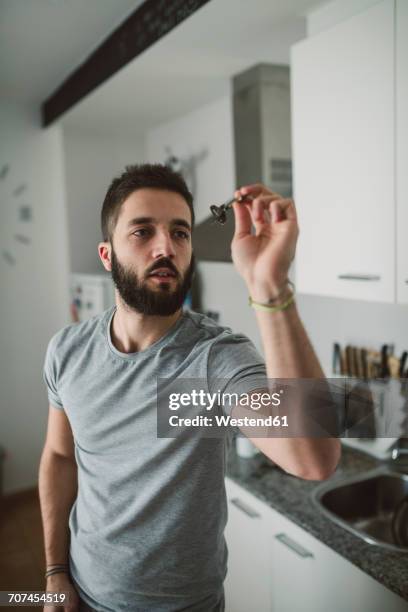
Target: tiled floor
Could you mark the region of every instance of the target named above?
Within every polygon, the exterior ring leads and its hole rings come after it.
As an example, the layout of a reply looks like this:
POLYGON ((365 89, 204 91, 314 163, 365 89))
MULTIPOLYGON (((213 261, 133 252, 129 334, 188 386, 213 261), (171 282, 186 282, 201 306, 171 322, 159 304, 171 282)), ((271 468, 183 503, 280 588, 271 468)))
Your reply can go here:
MULTIPOLYGON (((43 536, 39 502, 37 489, 8 496, 0 500, 0 590, 5 591, 9 590, 18 591, 44 591, 44 571, 45 561, 43 549, 43 536)), ((10 611, 21 610, 41 610, 41 608, 25 607, 9 607, 10 611)), ((1 610, 9 609, 2 606, 1 610)))

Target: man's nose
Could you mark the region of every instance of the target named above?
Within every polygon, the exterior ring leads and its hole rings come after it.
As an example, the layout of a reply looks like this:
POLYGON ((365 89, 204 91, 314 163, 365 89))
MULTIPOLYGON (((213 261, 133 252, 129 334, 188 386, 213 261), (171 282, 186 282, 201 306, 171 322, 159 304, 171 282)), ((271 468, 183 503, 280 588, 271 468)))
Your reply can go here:
POLYGON ((168 232, 161 232, 156 235, 155 240, 153 246, 153 257, 156 258, 161 257, 165 257, 174 258, 176 253, 173 242, 171 236, 168 232))

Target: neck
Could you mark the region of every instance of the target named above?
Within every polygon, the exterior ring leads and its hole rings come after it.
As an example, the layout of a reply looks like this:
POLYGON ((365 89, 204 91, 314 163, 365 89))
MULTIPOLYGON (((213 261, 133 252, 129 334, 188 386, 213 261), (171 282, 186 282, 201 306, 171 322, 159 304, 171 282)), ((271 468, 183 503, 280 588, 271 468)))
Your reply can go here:
POLYGON ((116 295, 116 308, 111 325, 111 340, 116 349, 124 353, 129 353, 138 352, 146 349, 160 339, 176 322, 182 315, 182 309, 177 310, 174 314, 167 316, 155 316, 138 313, 131 309, 121 300, 120 296, 116 295))

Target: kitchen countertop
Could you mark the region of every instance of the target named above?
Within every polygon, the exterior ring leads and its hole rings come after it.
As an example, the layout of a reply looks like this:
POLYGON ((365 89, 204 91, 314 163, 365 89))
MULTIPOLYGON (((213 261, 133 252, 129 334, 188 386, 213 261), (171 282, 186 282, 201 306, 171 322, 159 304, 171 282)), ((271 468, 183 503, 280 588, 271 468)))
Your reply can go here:
MULTIPOLYGON (((408 554, 382 549, 366 542, 334 523, 318 510, 311 499, 311 494, 322 483, 317 481, 307 481, 289 475, 278 468, 267 464, 263 455, 259 454, 251 459, 240 458, 231 448, 227 465, 227 476, 257 498, 289 519, 388 588, 408 601, 408 554)), ((379 462, 365 453, 343 446, 341 460, 335 474, 331 478, 345 477, 357 475, 379 466, 379 462)))

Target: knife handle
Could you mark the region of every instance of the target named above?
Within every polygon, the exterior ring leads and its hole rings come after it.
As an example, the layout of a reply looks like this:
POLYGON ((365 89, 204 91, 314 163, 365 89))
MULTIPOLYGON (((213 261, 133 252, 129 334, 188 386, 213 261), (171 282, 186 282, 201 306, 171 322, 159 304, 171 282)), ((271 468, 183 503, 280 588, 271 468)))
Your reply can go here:
POLYGON ((388 366, 391 378, 397 379, 399 378, 400 360, 396 357, 392 355, 391 354, 388 358, 388 366))
POLYGON ((361 350, 361 357, 362 375, 365 380, 369 379, 368 374, 367 353, 367 352, 366 348, 365 350, 363 347, 361 350))
POLYGON ((346 356, 345 349, 341 349, 340 356, 340 373, 342 376, 346 376, 347 374, 346 356))
POLYGON ((354 363, 353 350, 352 346, 348 345, 347 345, 345 350, 346 354, 346 365, 347 375, 351 377, 355 376, 354 367, 354 363))
POLYGON ((408 356, 408 352, 406 351, 404 351, 400 359, 399 372, 399 377, 402 378, 403 376, 404 371, 406 362, 408 356))
POLYGON ((332 373, 337 374, 341 373, 341 351, 339 343, 335 342, 333 346, 333 355, 332 368, 332 373))
POLYGON ((364 378, 363 377, 363 370, 361 358, 361 349, 359 348, 355 348, 354 350, 355 364, 356 376, 360 379, 364 378))
POLYGON ((389 377, 390 373, 388 365, 388 345, 384 344, 381 348, 381 378, 385 378, 389 377))

